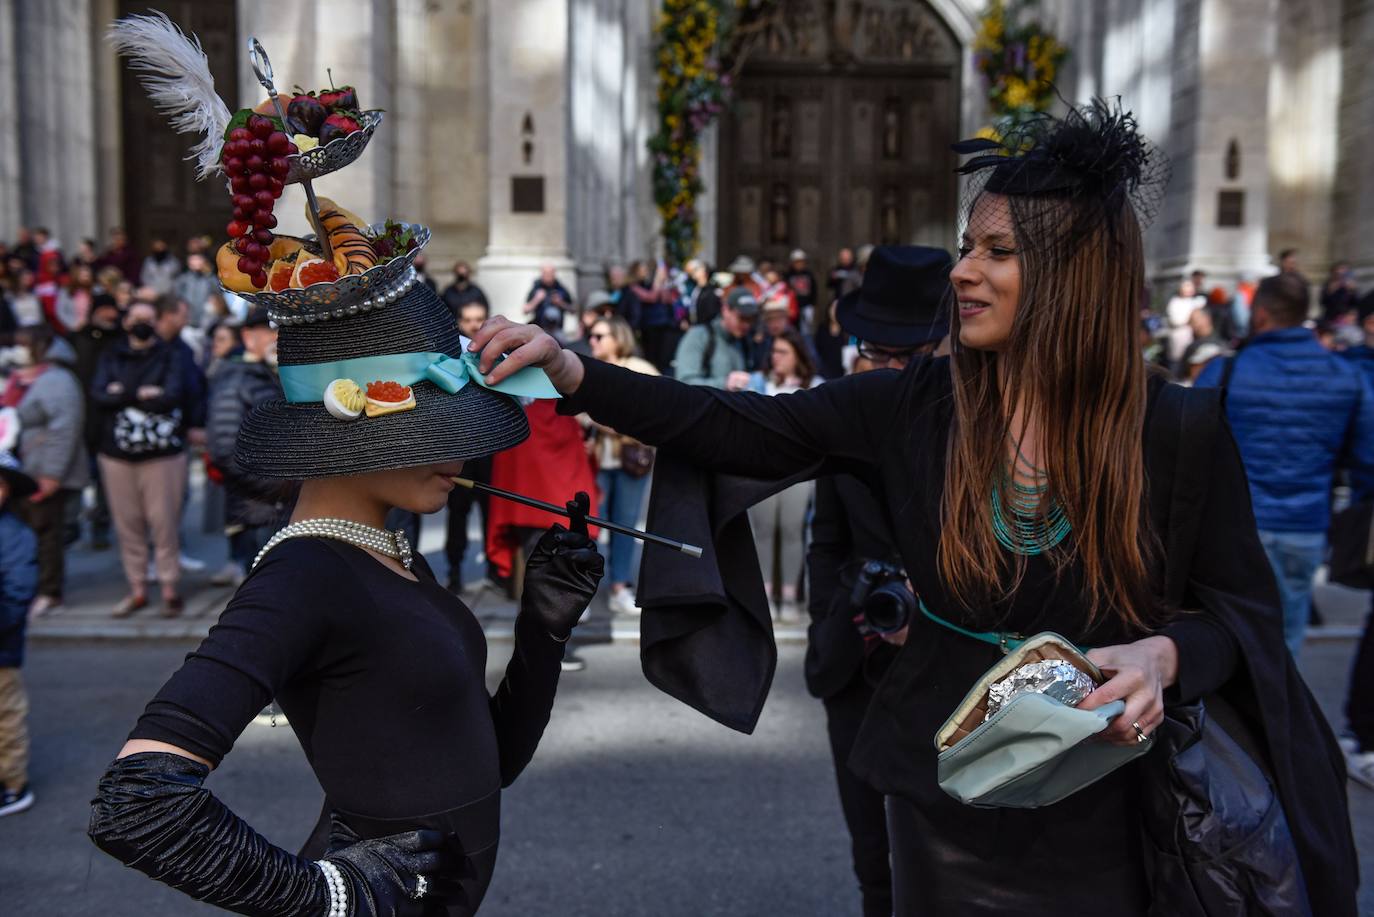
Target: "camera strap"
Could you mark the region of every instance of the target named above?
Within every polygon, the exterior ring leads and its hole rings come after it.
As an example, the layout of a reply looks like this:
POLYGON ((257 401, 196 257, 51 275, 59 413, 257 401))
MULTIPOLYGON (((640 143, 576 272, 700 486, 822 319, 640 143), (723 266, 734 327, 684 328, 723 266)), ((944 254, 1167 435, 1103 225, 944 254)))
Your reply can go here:
MULTIPOLYGON (((1021 635, 1009 632, 980 632, 961 627, 931 612, 922 599, 918 598, 918 606, 922 614, 931 621, 964 636, 999 647, 1005 655, 1025 644, 1027 638, 1021 635)), ((1088 649, 1074 645, 1081 652, 1086 653, 1088 649)))

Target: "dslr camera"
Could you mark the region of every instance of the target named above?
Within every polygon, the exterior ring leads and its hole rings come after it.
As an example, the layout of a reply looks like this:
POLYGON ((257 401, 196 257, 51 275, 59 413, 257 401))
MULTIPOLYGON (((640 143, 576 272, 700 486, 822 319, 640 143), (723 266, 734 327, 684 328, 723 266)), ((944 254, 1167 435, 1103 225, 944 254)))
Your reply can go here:
POLYGON ((861 617, 861 626, 880 636, 890 635, 906 627, 917 608, 916 597, 905 584, 906 574, 895 565, 875 560, 865 560, 860 568, 850 599, 851 608, 861 617))

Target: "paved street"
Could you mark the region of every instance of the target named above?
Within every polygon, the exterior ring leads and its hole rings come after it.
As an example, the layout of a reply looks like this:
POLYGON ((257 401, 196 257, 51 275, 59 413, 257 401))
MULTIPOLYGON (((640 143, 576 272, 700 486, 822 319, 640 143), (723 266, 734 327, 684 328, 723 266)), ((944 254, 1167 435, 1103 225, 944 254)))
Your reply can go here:
MULTIPOLYGON (((635 647, 621 644, 587 647, 588 670, 565 676, 554 718, 535 762, 506 797, 502 854, 483 917, 543 915, 857 915, 838 808, 831 782, 820 707, 802 689, 799 646, 783 647, 777 682, 757 734, 749 738, 718 727, 647 686, 639 672, 635 647)), ((27 813, 0 821, 0 892, 6 916, 159 917, 210 912, 122 867, 92 848, 84 837, 87 804, 97 777, 148 697, 177 664, 189 645, 178 641, 42 641, 33 645, 27 675, 33 699, 34 783, 40 803, 27 813)), ((210 786, 273 841, 292 847, 299 844, 318 812, 319 792, 288 729, 250 726, 210 786)), ((1304 661, 1329 714, 1339 707, 1350 643, 1324 640, 1310 647, 1304 661)), ((1374 792, 1351 787, 1366 874, 1374 867, 1374 792)), ((497 643, 490 675, 497 678, 510 644, 497 643)), ((1374 913, 1374 895, 1366 888, 1363 913, 1374 913)))

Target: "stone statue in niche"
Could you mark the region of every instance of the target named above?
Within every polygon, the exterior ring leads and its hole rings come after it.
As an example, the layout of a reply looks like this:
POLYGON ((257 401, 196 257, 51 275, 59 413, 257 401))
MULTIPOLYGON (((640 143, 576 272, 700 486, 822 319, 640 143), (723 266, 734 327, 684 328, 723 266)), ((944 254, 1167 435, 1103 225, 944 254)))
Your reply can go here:
POLYGON ((900 101, 896 99, 887 99, 884 103, 883 115, 882 154, 883 158, 889 160, 899 160, 901 156, 901 122, 900 101))
POLYGON ((790 219, 791 195, 787 184, 783 182, 776 182, 773 187, 770 205, 770 241, 774 244, 784 245, 788 244, 791 230, 790 219))
POLYGON ((883 189, 880 208, 880 230, 881 244, 890 245, 901 244, 900 213, 899 195, 896 187, 888 186, 883 189))
POLYGON ((784 97, 778 97, 774 99, 773 113, 770 125, 770 148, 771 156, 776 159, 787 159, 791 157, 792 129, 791 104, 790 100, 784 97))
POLYGON ((768 19, 763 32, 762 49, 765 57, 781 60, 790 59, 816 59, 824 56, 827 37, 827 31, 820 7, 822 0, 791 0, 778 8, 768 19))
POLYGON ((527 111, 524 115, 521 126, 521 134, 522 140, 521 147, 523 164, 527 166, 531 164, 534 150, 533 138, 535 132, 532 114, 527 111))

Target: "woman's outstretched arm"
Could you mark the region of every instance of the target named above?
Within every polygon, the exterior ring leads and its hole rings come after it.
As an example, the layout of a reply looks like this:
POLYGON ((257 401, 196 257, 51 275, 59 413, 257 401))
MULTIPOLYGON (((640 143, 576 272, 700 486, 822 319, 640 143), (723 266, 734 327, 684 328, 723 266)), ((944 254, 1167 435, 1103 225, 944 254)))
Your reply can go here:
POLYGON ((562 350, 553 338, 531 325, 517 325, 499 317, 489 320, 472 340, 472 349, 480 352, 480 368, 493 383, 528 365, 542 368, 566 399, 560 410, 588 413, 599 422, 649 444, 670 449, 694 463, 718 471, 767 478, 784 478, 829 458, 852 465, 876 463, 896 422, 902 377, 890 372, 869 373, 833 382, 808 391, 772 397, 687 385, 671 379, 644 376, 562 350))

